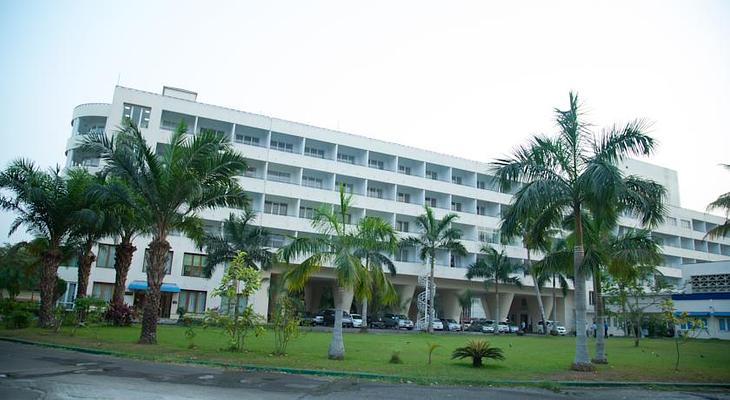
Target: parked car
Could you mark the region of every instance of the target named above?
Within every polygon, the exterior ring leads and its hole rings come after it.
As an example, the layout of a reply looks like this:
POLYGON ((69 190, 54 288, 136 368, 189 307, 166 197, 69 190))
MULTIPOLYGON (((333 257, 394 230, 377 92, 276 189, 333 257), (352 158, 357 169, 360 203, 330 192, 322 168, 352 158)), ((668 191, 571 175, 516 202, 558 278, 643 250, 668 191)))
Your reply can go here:
POLYGON ((485 325, 488 320, 484 319, 471 319, 469 323, 465 328, 466 331, 477 332, 482 332, 482 328, 484 324, 485 325))
MULTIPOLYGON (((322 325, 329 326, 334 326, 335 314, 335 309, 327 309, 322 311, 323 321, 322 325)), ((353 322, 351 317, 349 313, 343 310, 342 323, 342 327, 347 328, 353 328, 353 322)))
POLYGON ((444 322, 444 329, 448 331, 460 331, 462 330, 462 326, 453 319, 445 319, 444 322))
POLYGON ((315 326, 319 326, 324 325, 324 318, 323 311, 321 311, 316 315, 314 317, 314 324, 315 326))
POLYGON ((383 314, 377 314, 371 317, 368 324, 370 328, 385 329, 398 329, 399 325, 399 319, 396 314, 388 313, 383 314))
POLYGON ((494 320, 484 320, 481 326, 481 332, 486 333, 496 333, 496 324, 494 320))
POLYGON ((413 330, 414 328, 414 324, 407 316, 400 314, 401 315, 397 315, 398 321, 398 328, 401 329, 413 330))
MULTIPOLYGON (((566 336, 567 332, 566 328, 558 321, 554 321, 548 320, 547 323, 548 332, 555 330, 559 336, 566 336)), ((543 332, 543 325, 542 321, 539 321, 537 330, 541 335, 543 332)))
POLYGON ((303 326, 312 326, 316 325, 316 316, 312 313, 306 312, 300 315, 300 325, 303 326))
POLYGON ((351 317, 353 325, 354 328, 358 328, 362 327, 363 319, 362 321, 362 316, 359 314, 351 314, 351 317))
POLYGON ((500 333, 510 333, 509 325, 508 324, 504 322, 501 322, 497 324, 497 332, 500 333))
POLYGON ((439 319, 434 319, 432 323, 433 330, 440 330, 440 331, 444 330, 444 326, 443 322, 439 319))
POLYGON ((510 324, 509 327, 509 332, 512 333, 517 333, 519 331, 519 327, 518 326, 514 324, 510 324))
POLYGON ((556 325, 555 327, 555 331, 556 329, 558 335, 562 336, 566 336, 567 332, 566 328, 564 326, 560 325, 556 325))

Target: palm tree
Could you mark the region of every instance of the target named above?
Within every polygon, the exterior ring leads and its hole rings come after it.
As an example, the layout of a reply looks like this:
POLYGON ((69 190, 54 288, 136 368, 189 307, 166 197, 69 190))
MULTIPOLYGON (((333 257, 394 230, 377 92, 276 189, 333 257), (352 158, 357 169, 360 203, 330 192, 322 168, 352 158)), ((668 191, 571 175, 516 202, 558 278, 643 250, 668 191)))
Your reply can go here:
POLYGON ((0 187, 12 193, 12 197, 0 196, 0 206, 3 210, 15 212, 17 216, 10 226, 9 234, 13 233, 21 226, 25 226, 28 232, 43 239, 47 244, 40 253, 42 266, 40 277, 41 302, 39 314, 39 327, 49 327, 53 325, 54 291, 56 287, 58 266, 64 258, 63 247, 77 221, 75 217, 85 193, 76 176, 80 173, 75 170, 69 171, 69 178, 62 176, 58 167, 47 172, 40 171, 31 161, 20 159, 11 163, 7 169, 0 174, 0 187))
POLYGON ((427 304, 427 332, 433 333, 433 327, 435 295, 435 277, 434 279, 436 253, 440 250, 450 251, 454 255, 466 255, 467 251, 460 241, 462 232, 451 224, 458 219, 457 214, 449 213, 439 220, 435 218, 432 208, 425 204, 425 213, 418 216, 415 221, 417 228, 421 233, 417 236, 411 236, 406 238, 401 242, 404 247, 420 247, 419 258, 424 262, 429 262, 430 266, 429 284, 430 288, 430 298, 427 304))
POLYGON ((576 370, 592 370, 587 348, 587 339, 584 327, 586 323, 586 271, 582 267, 584 255, 584 242, 581 219, 582 213, 587 210, 596 218, 614 218, 613 213, 626 210, 635 212, 647 227, 663 221, 665 189, 659 184, 633 176, 625 177, 616 164, 630 155, 651 155, 655 146, 654 140, 646 134, 647 124, 639 119, 621 127, 613 126, 599 136, 592 135, 580 109, 577 95, 570 93, 570 105, 568 110, 555 110, 559 134, 555 137, 535 136, 528 145, 519 147, 511 158, 497 159, 491 166, 503 189, 509 189, 516 181, 525 183, 513 197, 512 207, 517 218, 523 219, 536 214, 535 224, 539 227, 559 226, 564 216, 570 213, 575 219, 575 246, 573 251, 576 307, 576 350, 572 368, 576 370))
POLYGON ((463 323, 465 319, 465 310, 471 309, 472 304, 472 300, 474 296, 473 292, 469 289, 465 289, 464 291, 457 295, 457 300, 459 304, 461 310, 460 315, 460 319, 459 323, 463 323))
POLYGON ((523 284, 518 276, 512 276, 522 268, 519 265, 512 263, 506 255, 504 250, 498 251, 487 244, 485 244, 480 248, 480 252, 486 256, 469 265, 466 275, 467 279, 479 278, 483 278, 486 286, 490 283, 494 283, 496 299, 496 316, 493 318, 498 322, 504 321, 501 314, 501 309, 499 289, 499 284, 511 284, 521 288, 523 284))
MULTIPOLYGON (((560 288, 565 299, 569 289, 569 280, 572 280, 573 266, 572 268, 573 258, 572 247, 568 245, 566 240, 562 238, 555 238, 550 241, 546 254, 543 258, 532 265, 535 274, 534 277, 540 287, 544 287, 547 282, 551 283, 552 302, 553 306, 550 318, 553 322, 557 321, 557 297, 558 285, 560 288), (565 255, 558 258, 547 257, 553 254, 561 252, 565 255)), ((545 323, 542 328, 546 330, 545 323)))
POLYGON ((321 235, 314 237, 296 237, 287 245, 280 249, 280 257, 287 265, 292 260, 301 256, 308 256, 303 261, 287 270, 285 278, 289 290, 295 292, 303 290, 311 275, 326 265, 331 265, 334 269, 337 281, 337 294, 335 298, 335 317, 332 340, 328 350, 329 359, 344 360, 345 349, 342 333, 342 321, 343 309, 349 309, 351 304, 351 296, 352 292, 366 272, 360 258, 356 253, 358 249, 359 240, 353 233, 348 231, 347 222, 351 211, 352 196, 345 194, 344 187, 340 187, 340 198, 339 205, 334 207, 323 205, 316 210, 313 217, 312 225, 321 235))
POLYGON ((397 249, 398 241, 393 226, 379 217, 366 216, 359 221, 355 235, 358 240, 354 254, 364 260, 364 275, 360 277, 355 291, 356 297, 362 301, 361 312, 363 323, 361 330, 367 331, 368 302, 375 297, 383 304, 388 305, 395 303, 398 299, 398 295, 393 285, 384 272, 383 267, 387 268, 391 276, 396 276, 396 268, 389 256, 397 249))
MULTIPOLYGON (((708 206, 708 211, 722 209, 725 211, 725 217, 726 221, 722 224, 715 227, 708 231, 706 236, 712 238, 727 237, 730 233, 730 192, 727 192, 721 195, 708 206)), ((730 164, 722 164, 723 167, 730 170, 730 164)))
POLYGON ((243 157, 232 148, 228 137, 211 132, 203 132, 194 136, 189 135, 183 122, 172 135, 169 144, 159 149, 159 155, 149 145, 139 129, 129 121, 125 121, 121 130, 110 138, 102 134, 88 136, 84 147, 100 153, 105 164, 104 171, 128 184, 136 201, 127 203, 141 219, 148 222, 152 239, 149 245, 147 276, 147 289, 139 343, 152 344, 157 343, 157 325, 161 286, 165 271, 165 263, 170 247, 167 237, 175 229, 192 238, 202 236, 202 222, 197 216, 197 211, 219 207, 242 207, 247 201, 243 191, 235 178, 245 173, 246 165, 243 157))
POLYGON ((231 214, 223 223, 222 234, 206 233, 201 239, 198 244, 200 248, 205 250, 207 254, 206 264, 203 270, 205 277, 210 278, 217 265, 228 262, 240 252, 244 253, 242 259, 247 268, 268 270, 276 260, 276 254, 268 246, 270 232, 265 228, 253 224, 258 215, 247 204, 239 215, 231 214))

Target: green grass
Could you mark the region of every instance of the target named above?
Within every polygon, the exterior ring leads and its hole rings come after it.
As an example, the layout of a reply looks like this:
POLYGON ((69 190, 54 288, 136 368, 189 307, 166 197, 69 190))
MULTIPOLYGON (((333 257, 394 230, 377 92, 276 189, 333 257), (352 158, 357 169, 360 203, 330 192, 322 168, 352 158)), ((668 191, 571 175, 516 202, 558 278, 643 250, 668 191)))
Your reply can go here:
POLYGON ((278 357, 270 355, 274 346, 272 333, 246 339, 246 352, 236 353, 221 350, 228 340, 219 329, 196 328, 195 349, 190 350, 184 334, 185 329, 177 326, 160 326, 158 333, 159 345, 153 346, 135 344, 139 334, 139 325, 125 328, 104 327, 79 329, 73 337, 67 329, 57 334, 36 328, 17 330, 0 329, 0 335, 37 341, 117 351, 133 356, 150 357, 162 361, 206 360, 244 364, 325 370, 367 372, 400 376, 407 380, 432 383, 474 383, 499 380, 586 380, 607 381, 730 382, 730 342, 715 340, 694 340, 681 346, 681 372, 674 372, 675 351, 673 339, 644 339, 636 349, 631 339, 609 338, 607 344, 608 365, 599 365, 595 373, 578 373, 567 370, 573 358, 574 337, 503 336, 459 334, 440 335, 414 334, 400 334, 380 332, 367 334, 345 333, 346 359, 342 361, 327 360, 327 348, 332 334, 325 332, 305 332, 290 344, 287 356, 278 357), (506 361, 485 360, 486 366, 480 369, 471 368, 471 360, 450 360, 451 350, 474 338, 485 339, 504 350, 506 361), (432 365, 427 364, 428 342, 442 345, 434 351, 432 365), (394 350, 399 352, 402 364, 388 363, 394 350))

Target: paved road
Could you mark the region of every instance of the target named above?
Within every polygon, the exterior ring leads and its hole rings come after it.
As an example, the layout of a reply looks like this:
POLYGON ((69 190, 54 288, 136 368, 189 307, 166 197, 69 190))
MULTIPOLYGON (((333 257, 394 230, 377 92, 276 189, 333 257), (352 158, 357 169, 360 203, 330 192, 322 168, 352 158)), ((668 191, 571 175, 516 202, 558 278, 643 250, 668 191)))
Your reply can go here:
POLYGON ((480 399, 582 399, 586 398, 603 399, 730 399, 730 392, 697 393, 653 391, 634 389, 571 389, 559 393, 538 389, 456 387, 432 387, 407 384, 396 384, 337 378, 331 378, 208 368, 195 366, 155 363, 86 354, 4 342, 0 341, 0 399, 131 399, 135 400, 152 399, 261 399, 265 400, 284 399, 361 399, 457 399, 461 400, 480 399))

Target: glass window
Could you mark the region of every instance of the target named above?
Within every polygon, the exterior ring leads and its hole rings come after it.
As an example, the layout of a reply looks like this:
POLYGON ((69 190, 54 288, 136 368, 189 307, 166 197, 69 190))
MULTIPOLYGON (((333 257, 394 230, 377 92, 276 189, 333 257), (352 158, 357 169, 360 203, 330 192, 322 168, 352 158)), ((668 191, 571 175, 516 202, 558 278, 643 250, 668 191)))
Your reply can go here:
POLYGON ((368 190, 368 196, 382 199, 383 197, 383 191, 381 188, 377 188, 369 187, 368 190))
POLYGON ((452 176, 452 183, 461 185, 462 183, 462 177, 460 176, 452 176))
POLYGON ((203 272, 206 262, 207 256, 202 254, 184 253, 183 268, 182 276, 200 277, 204 277, 203 272))
POLYGON ((426 176, 428 179, 437 180, 438 178, 438 173, 434 171, 428 170, 426 170, 426 176))
POLYGON ((720 331, 730 331, 730 318, 721 318, 720 317, 719 322, 720 331))
POLYGON ((61 299, 60 298, 59 304, 63 306, 64 308, 69 309, 73 308, 76 296, 77 286, 76 282, 68 282, 66 291, 61 299))
POLYGON ((458 202, 452 202, 451 204, 451 208, 453 211, 457 211, 461 212, 462 210, 462 203, 458 202))
MULTIPOLYGON (((173 251, 169 251, 166 260, 165 271, 165 275, 170 275, 171 273, 171 269, 173 257, 173 251)), ((143 266, 143 272, 146 272, 149 261, 148 262, 149 254, 149 249, 145 249, 144 259, 143 266)))
POLYGON ((477 183, 477 187, 480 189, 486 189, 486 183, 483 181, 478 181, 477 183))
POLYGON ((276 215, 281 215, 285 216, 288 215, 288 204, 286 203, 273 202, 269 201, 265 201, 264 206, 264 213, 276 215))
POLYGON ((189 313, 194 313, 201 314, 205 312, 207 292, 203 291, 181 290, 179 296, 178 303, 178 307, 182 307, 184 309, 189 313))
POLYGON ((405 232, 409 232, 409 222, 407 221, 396 221, 396 230, 398 231, 405 232))
POLYGON ((427 197, 425 199, 426 206, 427 205, 431 207, 437 207, 437 198, 427 197))
POLYGON ((380 170, 384 169, 384 163, 383 161, 370 159, 369 161, 369 165, 371 168, 382 169, 380 170))
POLYGON ((114 268, 115 258, 115 254, 116 246, 108 244, 99 244, 98 253, 96 261, 96 266, 99 268, 114 268))
POLYGON ((149 124, 151 108, 147 107, 125 103, 124 102, 123 117, 124 119, 128 119, 132 122, 137 126, 141 128, 148 128, 149 124))
POLYGON ((315 214, 315 209, 310 207, 305 207, 301 206, 299 212, 299 216, 300 218, 313 219, 315 214))
POLYGON ((268 175, 269 179, 275 181, 287 183, 291 183, 291 174, 287 172, 277 171, 273 170, 269 170, 268 175))
POLYGON ((399 165, 398 170, 398 172, 403 174, 410 175, 411 175, 411 168, 403 165, 399 165))
POLYGON ((306 146, 304 152, 305 155, 317 158, 322 158, 322 160, 325 156, 325 154, 324 150, 311 147, 306 146))
POLYGON ((276 150, 293 153, 293 144, 291 143, 283 142, 281 141, 271 140, 270 145, 271 148, 276 150))
POLYGON ((410 203, 410 194, 408 193, 398 193, 397 200, 397 201, 406 203, 410 203))
POLYGON ((256 177, 257 169, 258 168, 249 166, 246 171, 245 174, 246 177, 256 177))
POLYGON ((92 296, 103 300, 107 302, 111 301, 113 290, 113 284, 111 283, 94 282, 92 292, 92 296))
POLYGON ((350 194, 354 193, 354 185, 349 183, 339 182, 337 182, 336 185, 336 190, 339 191, 341 186, 342 187, 343 187, 345 193, 349 193, 350 194))
POLYGON ((338 153, 337 158, 338 161, 353 164, 355 164, 355 157, 352 155, 344 154, 342 153, 338 153))
POLYGON ((302 185, 304 186, 317 188, 322 189, 323 187, 323 183, 322 179, 309 176, 303 176, 302 181, 302 185))

